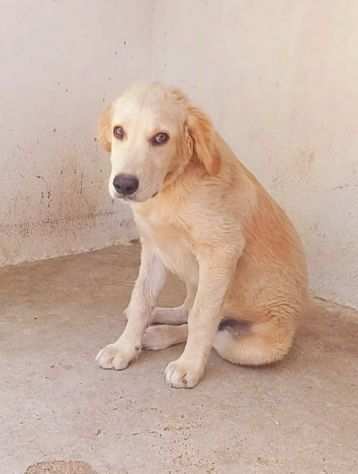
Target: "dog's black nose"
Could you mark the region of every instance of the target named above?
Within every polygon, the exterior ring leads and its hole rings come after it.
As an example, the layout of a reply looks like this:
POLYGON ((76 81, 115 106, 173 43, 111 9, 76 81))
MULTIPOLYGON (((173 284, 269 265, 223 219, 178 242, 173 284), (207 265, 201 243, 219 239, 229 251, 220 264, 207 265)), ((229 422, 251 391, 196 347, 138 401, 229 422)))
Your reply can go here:
POLYGON ((137 176, 124 174, 118 174, 113 180, 113 185, 115 189, 119 194, 126 195, 128 196, 132 194, 138 189, 139 183, 137 176))

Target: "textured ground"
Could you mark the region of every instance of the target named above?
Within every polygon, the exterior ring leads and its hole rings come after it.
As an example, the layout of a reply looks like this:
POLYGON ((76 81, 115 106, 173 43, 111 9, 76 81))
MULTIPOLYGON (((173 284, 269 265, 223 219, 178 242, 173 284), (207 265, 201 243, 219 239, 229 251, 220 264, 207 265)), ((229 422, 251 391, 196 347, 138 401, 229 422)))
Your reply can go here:
MULTIPOLYGON (((30 465, 29 473, 91 473, 104 474, 140 473, 347 474, 358 473, 358 313, 319 300, 302 326, 295 348, 284 362, 271 368, 251 369, 232 366, 212 353, 206 377, 195 390, 174 390, 165 385, 162 372, 167 363, 179 356, 182 346, 155 353, 143 353, 138 361, 124 372, 104 371, 95 366, 94 357, 99 349, 116 338, 125 324, 120 312, 126 305, 137 270, 138 260, 137 247, 116 248, 0 270, 0 474, 23 474, 30 465), (53 462, 52 467, 45 466, 44 462, 53 462)), ((171 280, 162 299, 176 305, 182 298, 182 288, 171 280)))

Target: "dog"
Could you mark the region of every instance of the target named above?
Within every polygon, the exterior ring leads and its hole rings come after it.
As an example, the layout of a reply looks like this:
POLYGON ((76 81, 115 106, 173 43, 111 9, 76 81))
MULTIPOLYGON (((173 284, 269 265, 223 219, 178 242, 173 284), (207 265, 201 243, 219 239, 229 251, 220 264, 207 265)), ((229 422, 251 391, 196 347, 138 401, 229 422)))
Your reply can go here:
POLYGON ((157 350, 176 344, 186 342, 182 355, 166 367, 165 376, 167 383, 175 388, 193 388, 203 376, 212 346, 222 358, 235 364, 254 366, 271 364, 282 359, 292 346, 297 326, 308 300, 307 268, 301 241, 286 214, 237 158, 216 130, 207 115, 193 104, 181 91, 155 83, 133 85, 101 115, 98 140, 110 154, 112 170, 109 181, 109 191, 113 199, 125 200, 131 206, 141 239, 141 262, 138 276, 126 311, 127 324, 119 340, 103 348, 96 357, 101 368, 123 370, 137 357, 143 348, 157 350), (159 308, 156 304, 168 270, 175 274, 186 284, 186 298, 182 305, 175 308, 159 308))

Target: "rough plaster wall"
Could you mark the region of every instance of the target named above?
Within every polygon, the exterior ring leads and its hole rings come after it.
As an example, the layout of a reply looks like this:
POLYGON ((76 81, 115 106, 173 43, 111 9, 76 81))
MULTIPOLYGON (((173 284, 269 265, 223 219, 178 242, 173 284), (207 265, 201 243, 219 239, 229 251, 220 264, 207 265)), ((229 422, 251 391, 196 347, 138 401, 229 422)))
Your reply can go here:
POLYGON ((98 115, 105 105, 133 80, 147 76, 151 61, 149 48, 151 29, 148 20, 152 7, 152 1, 140 0, 129 2, 85 0, 38 1, 24 0, 17 2, 2 0, 0 7, 1 18, 0 31, 0 139, 1 143, 0 166, 0 265, 64 254, 108 245, 119 239, 131 238, 135 233, 128 207, 110 201, 107 189, 107 178, 109 171, 109 160, 94 140, 98 115))
POLYGON ((183 87, 210 113, 216 125, 241 158, 256 174, 292 217, 304 240, 309 260, 313 287, 320 295, 358 306, 358 38, 358 2, 354 0, 337 1, 333 0, 304 1, 288 0, 188 0, 176 1, 158 0, 154 27, 153 50, 153 69, 154 77, 183 87))

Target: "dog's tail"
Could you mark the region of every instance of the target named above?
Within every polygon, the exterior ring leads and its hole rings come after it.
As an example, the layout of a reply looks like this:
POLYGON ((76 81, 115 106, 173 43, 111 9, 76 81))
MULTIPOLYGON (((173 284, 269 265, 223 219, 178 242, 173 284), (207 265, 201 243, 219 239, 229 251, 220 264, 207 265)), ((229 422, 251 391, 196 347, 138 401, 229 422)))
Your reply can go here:
POLYGON ((253 366, 266 365, 281 360, 287 353, 292 345, 295 329, 292 325, 289 319, 283 321, 279 318, 272 318, 265 322, 253 323, 228 319, 221 322, 218 329, 214 343, 214 348, 222 358, 236 364, 253 366))

